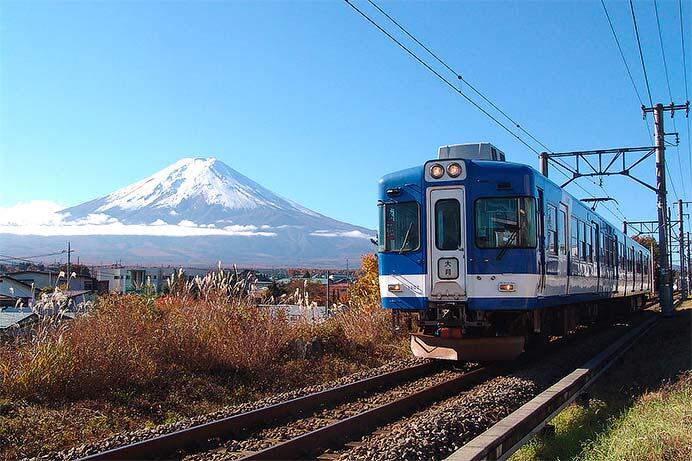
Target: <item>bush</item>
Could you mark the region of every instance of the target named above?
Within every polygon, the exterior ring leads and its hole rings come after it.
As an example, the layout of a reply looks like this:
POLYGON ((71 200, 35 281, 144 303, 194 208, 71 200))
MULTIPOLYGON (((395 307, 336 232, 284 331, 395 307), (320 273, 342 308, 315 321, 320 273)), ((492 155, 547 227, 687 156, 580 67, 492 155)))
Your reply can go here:
POLYGON ((0 379, 3 396, 44 401, 71 400, 102 396, 128 389, 154 389, 171 385, 187 376, 210 374, 230 376, 258 385, 269 383, 280 387, 282 378, 298 375, 301 368, 306 379, 319 371, 319 367, 334 369, 325 361, 334 356, 335 362, 376 363, 399 354, 397 339, 390 329, 391 315, 379 307, 376 258, 367 256, 363 261, 363 270, 351 290, 351 306, 342 308, 335 316, 321 323, 301 322, 291 323, 282 315, 254 305, 249 298, 247 284, 234 273, 218 271, 188 283, 181 271, 171 281, 167 296, 157 296, 152 293, 119 295, 113 294, 101 297, 93 309, 73 321, 58 323, 45 320, 25 343, 0 349, 0 379), (319 353, 308 357, 297 344, 319 344, 319 353))

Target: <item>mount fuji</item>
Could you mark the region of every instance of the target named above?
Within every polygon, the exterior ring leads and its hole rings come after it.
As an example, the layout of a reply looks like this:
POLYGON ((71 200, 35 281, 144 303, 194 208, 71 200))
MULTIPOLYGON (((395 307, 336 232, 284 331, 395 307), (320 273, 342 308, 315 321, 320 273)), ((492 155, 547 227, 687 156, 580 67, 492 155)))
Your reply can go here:
POLYGON ((41 223, 0 222, 1 246, 5 253, 43 252, 64 246, 67 236, 84 261, 103 262, 118 260, 129 263, 150 264, 214 264, 219 261, 247 265, 288 265, 341 266, 347 258, 356 261, 364 254, 375 250, 370 241, 374 231, 329 218, 278 195, 214 158, 184 158, 144 179, 99 198, 59 211, 41 223))

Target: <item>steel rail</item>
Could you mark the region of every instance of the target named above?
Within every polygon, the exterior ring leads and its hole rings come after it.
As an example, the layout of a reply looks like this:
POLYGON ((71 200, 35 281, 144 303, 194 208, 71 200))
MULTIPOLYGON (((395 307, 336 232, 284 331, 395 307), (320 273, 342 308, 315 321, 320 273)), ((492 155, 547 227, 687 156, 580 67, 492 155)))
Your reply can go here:
POLYGON ((386 373, 265 407, 202 424, 119 447, 84 457, 82 460, 123 460, 169 458, 180 452, 197 451, 212 445, 211 441, 241 436, 266 425, 272 421, 296 416, 313 411, 323 406, 339 403, 353 396, 409 381, 439 369, 440 365, 433 361, 386 373))
MULTIPOLYGON (((446 458, 446 461, 482 461, 505 460, 527 442, 566 407, 581 395, 605 372, 615 363, 644 335, 658 322, 659 316, 647 320, 624 335, 581 367, 576 369, 527 403, 476 437, 446 458)), ((679 304, 684 300, 680 299, 675 304, 679 304)))
POLYGON ((461 391, 469 388, 493 376, 495 372, 494 367, 484 367, 466 373, 383 405, 371 409, 310 432, 241 458, 241 461, 259 460, 312 459, 326 450, 341 447, 348 441, 360 435, 370 432, 384 423, 412 413, 417 409, 453 395, 461 391))

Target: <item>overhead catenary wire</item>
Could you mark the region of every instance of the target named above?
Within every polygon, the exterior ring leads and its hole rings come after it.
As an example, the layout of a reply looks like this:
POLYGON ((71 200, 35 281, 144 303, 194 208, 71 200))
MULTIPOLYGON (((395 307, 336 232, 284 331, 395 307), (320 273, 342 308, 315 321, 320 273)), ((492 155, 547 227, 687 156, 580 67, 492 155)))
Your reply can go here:
POLYGON ((540 146, 549 151, 551 150, 543 143, 539 140, 503 110, 499 107, 472 84, 428 47, 419 40, 395 19, 385 11, 376 3, 372 0, 368 0, 368 2, 417 44, 421 47, 443 66, 457 77, 458 80, 464 84, 491 106, 501 114, 517 128, 524 133, 540 146))
POLYGON ((627 62, 620 43, 612 22, 604 1, 605 0, 601 0, 601 2, 606 18, 608 22, 614 39, 620 54, 623 63, 625 67, 633 88, 642 107, 644 104, 636 84, 634 80, 629 66, 627 62))
POLYGON ((344 0, 347 4, 407 53, 444 83, 470 103, 508 133, 537 155, 540 155, 539 151, 534 148, 500 121, 462 91, 458 88, 410 49, 392 35, 349 0, 344 0))
MULTIPOLYGON (((664 68, 669 99, 672 103, 673 98, 670 83, 669 73, 662 36, 660 16, 659 15, 658 4, 657 0, 653 1, 660 47, 664 68)), ((685 184, 680 151, 678 143, 676 144, 676 148, 679 171, 683 194, 685 197, 687 194, 685 184)), ((677 127, 674 117, 673 119, 673 127, 675 132, 677 132, 677 127)), ((673 184, 672 177, 671 178, 671 184, 673 184)), ((674 184, 673 186, 674 192, 675 192, 674 184)))
MULTIPOLYGON (((444 83, 465 99, 475 107, 534 153, 540 155, 538 151, 477 103, 442 75, 423 59, 386 30, 373 19, 349 0, 344 0, 348 5, 382 33, 391 40, 444 83)), ((460 74, 455 71, 436 54, 411 34, 381 8, 376 5, 373 1, 368 0, 373 6, 385 16, 409 37, 430 54, 436 60, 456 76, 461 79, 460 74)), ((464 80, 462 80, 482 98, 509 120, 545 149, 550 151, 552 150, 536 139, 493 103, 464 80)), ((596 196, 584 188, 581 184, 575 183, 577 187, 581 189, 593 198, 596 196)), ((617 220, 621 219, 608 206, 604 206, 617 220)), ((596 182, 591 179, 592 183, 597 186, 596 182)))
MULTIPOLYGON (((681 43, 681 50, 683 69, 683 77, 685 93, 685 100, 689 102, 688 82, 686 60, 686 54, 684 26, 683 13, 682 0, 678 0, 679 19, 681 43)), ((689 116, 686 119, 687 144, 688 156, 688 163, 691 173, 692 171, 692 139, 690 136, 690 125, 689 116)))
POLYGON ((650 106, 653 107, 653 99, 652 99, 650 87, 644 59, 641 45, 641 41, 637 24, 636 17, 632 0, 629 0, 629 3, 633 22, 637 41, 641 64, 645 80, 646 87, 650 106))

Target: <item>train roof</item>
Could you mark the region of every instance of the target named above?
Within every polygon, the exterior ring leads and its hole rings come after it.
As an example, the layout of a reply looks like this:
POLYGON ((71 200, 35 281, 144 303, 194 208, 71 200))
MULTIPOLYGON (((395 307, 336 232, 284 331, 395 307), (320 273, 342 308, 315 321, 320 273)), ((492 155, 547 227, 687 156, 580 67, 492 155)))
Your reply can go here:
MULTIPOLYGON (((608 224, 617 234, 624 235, 620 228, 597 212, 591 210, 589 206, 568 192, 555 182, 544 176, 533 167, 522 163, 492 160, 463 159, 472 177, 477 167, 487 171, 501 172, 503 177, 524 175, 531 175, 533 180, 538 184, 544 185, 549 184, 561 190, 571 198, 574 205, 596 216, 604 223, 608 224)), ((379 183, 382 196, 386 188, 394 186, 415 185, 421 185, 424 180, 424 169, 427 164, 435 161, 438 159, 431 159, 421 165, 401 170, 382 176, 379 183)), ((649 249, 641 245, 630 237, 626 236, 638 248, 649 251, 649 249)))

